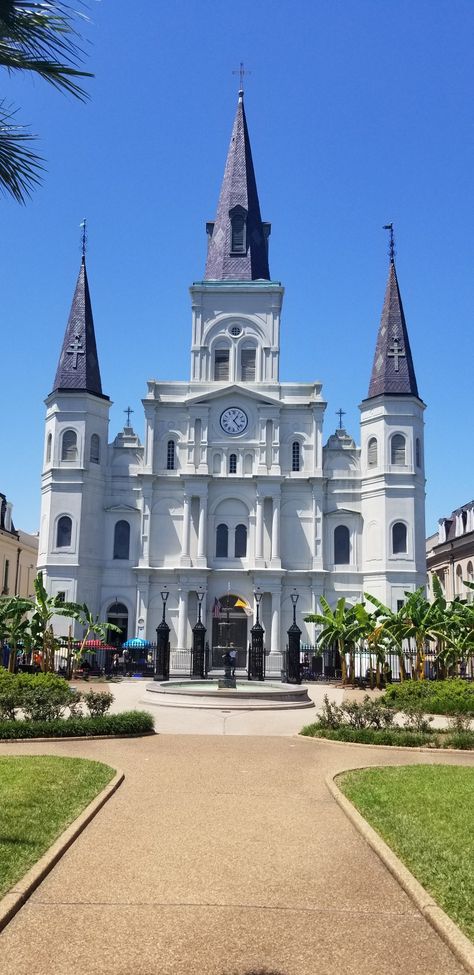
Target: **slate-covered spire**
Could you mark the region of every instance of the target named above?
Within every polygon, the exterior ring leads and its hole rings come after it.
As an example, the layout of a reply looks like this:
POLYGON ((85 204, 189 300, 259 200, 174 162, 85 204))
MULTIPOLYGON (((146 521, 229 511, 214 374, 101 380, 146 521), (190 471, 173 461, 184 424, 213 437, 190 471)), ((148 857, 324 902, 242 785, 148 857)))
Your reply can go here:
POLYGON ((205 275, 205 280, 234 280, 245 281, 270 278, 268 262, 268 237, 270 233, 270 225, 262 222, 243 99, 243 90, 239 94, 237 108, 218 205, 215 223, 208 224, 209 243, 205 275))
POLYGON ((54 391, 71 390, 85 391, 103 397, 90 296, 84 255, 83 255, 58 365, 54 382, 54 391))
POLYGON ((405 319, 393 256, 390 262, 388 279, 368 393, 368 399, 380 395, 406 395, 419 396, 405 319))

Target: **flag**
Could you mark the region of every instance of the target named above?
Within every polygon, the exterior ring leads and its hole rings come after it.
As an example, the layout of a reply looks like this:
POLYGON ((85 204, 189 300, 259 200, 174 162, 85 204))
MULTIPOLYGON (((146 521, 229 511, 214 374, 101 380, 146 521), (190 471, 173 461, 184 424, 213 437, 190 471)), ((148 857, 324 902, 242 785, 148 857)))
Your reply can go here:
POLYGON ((221 613, 221 605, 220 601, 216 598, 215 598, 213 606, 212 613, 213 618, 219 618, 221 613))
POLYGON ((239 607, 244 609, 248 608, 248 604, 239 597, 236 601, 234 605, 234 609, 235 608, 239 607))

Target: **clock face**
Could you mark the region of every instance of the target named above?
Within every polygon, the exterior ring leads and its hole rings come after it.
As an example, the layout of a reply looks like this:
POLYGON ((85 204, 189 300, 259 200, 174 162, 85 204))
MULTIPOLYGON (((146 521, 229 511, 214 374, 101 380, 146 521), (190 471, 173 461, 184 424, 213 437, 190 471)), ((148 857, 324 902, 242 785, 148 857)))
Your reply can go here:
POLYGON ((241 408, 231 407, 222 412, 220 419, 220 424, 225 433, 232 435, 240 434, 245 430, 248 424, 248 418, 246 414, 241 408))

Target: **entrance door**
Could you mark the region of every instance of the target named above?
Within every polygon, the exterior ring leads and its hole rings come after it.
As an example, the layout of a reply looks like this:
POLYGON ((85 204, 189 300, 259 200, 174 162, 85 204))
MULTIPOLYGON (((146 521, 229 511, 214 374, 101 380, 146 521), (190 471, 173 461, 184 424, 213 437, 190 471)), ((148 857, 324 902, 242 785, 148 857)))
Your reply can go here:
POLYGON ((248 617, 243 605, 236 606, 236 601, 248 605, 245 599, 235 594, 228 594, 215 601, 213 612, 212 633, 212 668, 223 669, 224 665, 223 658, 226 649, 232 645, 237 651, 236 668, 245 669, 247 665, 248 625, 248 617))

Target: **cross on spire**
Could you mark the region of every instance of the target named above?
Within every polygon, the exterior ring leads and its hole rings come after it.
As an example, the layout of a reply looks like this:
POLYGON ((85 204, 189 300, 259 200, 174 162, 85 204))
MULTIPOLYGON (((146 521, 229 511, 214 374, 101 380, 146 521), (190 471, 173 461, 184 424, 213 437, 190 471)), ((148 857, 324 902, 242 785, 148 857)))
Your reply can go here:
POLYGON ((389 254, 391 263, 394 263, 394 259, 396 251, 395 248, 393 223, 388 223, 390 224, 384 225, 383 229, 388 230, 390 234, 389 249, 389 254))
POLYGON ((84 218, 80 225, 81 231, 81 243, 82 259, 82 263, 85 263, 85 258, 87 246, 87 235, 86 222, 86 218, 84 218))
POLYGON ((244 62, 241 61, 238 69, 231 71, 235 75, 239 74, 239 94, 242 93, 243 95, 243 90, 244 76, 252 73, 251 71, 244 69, 244 62))
POLYGON ((387 354, 388 357, 394 358, 394 367, 396 372, 400 371, 399 370, 399 358, 405 358, 406 354, 403 348, 399 348, 399 341, 396 337, 393 339, 393 343, 389 350, 387 354))
POLYGON ((85 353, 80 335, 76 334, 74 340, 66 350, 67 354, 73 356, 72 368, 77 370, 78 362, 78 355, 84 355, 85 353))
POLYGON ((127 426, 130 427, 130 416, 134 411, 132 408, 128 407, 123 411, 123 412, 127 414, 127 426))
POLYGON ((346 412, 344 411, 340 408, 339 411, 336 411, 336 415, 339 416, 339 429, 343 429, 342 422, 342 416, 346 415, 346 412))

